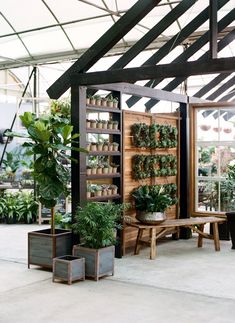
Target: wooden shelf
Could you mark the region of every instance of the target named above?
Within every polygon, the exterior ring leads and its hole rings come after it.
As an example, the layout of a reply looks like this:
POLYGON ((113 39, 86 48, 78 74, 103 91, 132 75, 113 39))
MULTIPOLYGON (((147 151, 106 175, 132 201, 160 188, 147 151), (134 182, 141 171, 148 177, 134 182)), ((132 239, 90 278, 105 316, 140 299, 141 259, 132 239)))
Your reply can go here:
POLYGON ((113 199, 120 199, 121 197, 122 196, 118 194, 116 195, 111 195, 101 196, 97 196, 89 198, 86 199, 89 201, 103 201, 113 199))
POLYGON ((99 106, 87 105, 87 110, 90 110, 92 113, 92 111, 97 112, 95 111, 100 112, 108 112, 117 113, 121 113, 121 110, 118 108, 107 107, 99 106))
POLYGON ((93 179, 108 178, 119 178, 121 176, 120 173, 112 173, 110 174, 101 174, 87 175, 87 180, 93 179))
POLYGON ((120 130, 107 129, 93 128, 87 128, 87 133, 95 133, 110 134, 119 134, 119 135, 121 134, 120 130))
POLYGON ((108 156, 119 156, 121 155, 120 151, 115 152, 117 151, 89 151, 88 155, 89 153, 89 155, 98 156, 103 156, 101 155, 108 156))

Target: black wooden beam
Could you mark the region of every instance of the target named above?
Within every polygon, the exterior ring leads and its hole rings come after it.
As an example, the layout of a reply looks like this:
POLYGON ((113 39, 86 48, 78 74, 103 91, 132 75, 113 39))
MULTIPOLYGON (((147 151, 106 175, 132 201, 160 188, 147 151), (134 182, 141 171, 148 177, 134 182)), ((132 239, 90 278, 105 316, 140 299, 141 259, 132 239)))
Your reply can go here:
MULTIPOLYGON (((182 2, 174 8, 150 30, 138 41, 127 51, 112 65, 108 70, 123 68, 131 61, 152 42, 172 24, 194 4, 198 0, 182 0, 182 2)), ((170 44, 164 48, 166 49, 162 53, 162 59, 166 54, 166 53, 172 50, 172 46, 176 46, 179 42, 186 38, 190 34, 190 30, 184 29, 178 36, 180 37, 176 38, 174 36, 174 42, 170 42, 170 44), (185 36, 185 32, 187 33, 185 36)), ((87 94, 94 95, 96 91, 94 90, 89 90, 87 94)), ((206 12, 205 15, 206 17, 206 12)))
POLYGON ((179 5, 178 5, 172 10, 158 23, 138 41, 112 65, 109 69, 110 70, 116 69, 119 68, 123 68, 132 60, 143 50, 171 25, 194 4, 197 0, 182 0, 179 5))
MULTIPOLYGON (((190 22, 178 33, 173 37, 163 46, 154 54, 147 60, 145 62, 142 66, 156 64, 167 55, 168 55, 170 51, 171 51, 180 44, 190 35, 209 19, 209 7, 205 9, 196 17, 190 22)), ((133 105, 139 101, 138 97, 131 96, 126 102, 129 107, 133 106, 133 105)), ((218 5, 218 9, 222 8, 229 0, 219 0, 218 5)), ((154 83, 152 81, 148 81, 145 85, 147 87, 153 87, 152 83, 154 83)))
POLYGON ((210 18, 209 22, 210 38, 210 58, 217 58, 217 48, 218 30, 217 18, 218 6, 218 1, 216 0, 210 0, 210 18))
POLYGON ((212 101, 219 97, 222 94, 228 89, 234 85, 235 83, 235 76, 234 76, 225 83, 210 95, 207 98, 207 100, 211 100, 212 101))
MULTIPOLYGON (((152 98, 156 98, 160 100, 174 102, 183 103, 187 103, 187 98, 189 98, 185 95, 164 91, 162 90, 149 88, 134 84, 126 83, 111 83, 107 84, 99 84, 95 86, 92 86, 92 88, 101 90, 114 91, 114 90, 122 92, 128 95, 132 95, 133 94, 141 98, 143 97, 152 98)), ((197 99, 201 100, 197 102, 205 102, 205 100, 197 99)))
MULTIPOLYGON (((181 121, 180 122, 180 161, 180 188, 179 197, 180 211, 179 218, 186 218, 190 217, 189 197, 190 195, 189 174, 190 176, 189 167, 190 163, 189 162, 189 154, 190 150, 189 143, 189 104, 181 104, 179 108, 180 110, 181 121)), ((191 235, 191 231, 186 228, 182 228, 180 231, 180 239, 189 239, 191 235)))
POLYGON ((140 0, 123 16, 102 36, 89 49, 58 79, 48 88, 47 92, 50 98, 57 99, 69 88, 71 84, 70 79, 71 75, 75 73, 84 72, 88 70, 92 66, 105 54, 124 36, 143 18, 162 0, 140 0))
POLYGON ((182 63, 174 63, 158 65, 140 67, 136 68, 129 68, 118 70, 107 71, 87 73, 83 74, 75 75, 73 79, 73 82, 79 85, 84 85, 103 84, 121 82, 135 82, 139 80, 153 79, 157 75, 162 78, 177 77, 184 77, 186 78, 192 75, 214 74, 216 73, 235 72, 235 57, 228 57, 230 58, 225 58, 201 60, 189 62, 185 62, 182 69, 182 63))
MULTIPOLYGON (((182 62, 186 61, 191 57, 201 48, 209 41, 209 31, 203 35, 189 47, 172 62, 182 62)), ((218 25, 218 30, 219 32, 226 28, 230 23, 234 21, 235 12, 234 8, 232 11, 228 13, 225 17, 222 18, 218 25)), ((176 79, 170 82, 167 86, 167 91, 172 91, 168 89, 171 88, 175 88, 184 81, 185 81, 186 78, 182 80, 176 79), (176 86, 174 85, 177 84, 176 86)), ((153 100, 151 100, 145 103, 147 110, 150 110, 157 102, 153 100)), ((199 60, 202 60, 210 58, 210 51, 207 51, 206 53, 199 58, 199 60)), ((163 79, 159 78, 161 79, 154 80, 152 86, 152 87, 156 87, 163 79)), ((221 40, 220 43, 220 49, 218 50, 221 50, 221 40)))
POLYGON ((230 92, 218 100, 218 102, 222 102, 227 101, 234 97, 235 97, 235 86, 230 92))
MULTIPOLYGON (((232 31, 223 38, 218 44, 218 52, 220 51, 233 41, 235 38, 235 29, 232 31)), ((163 90, 168 91, 173 91, 176 87, 187 79, 187 77, 178 77, 171 81, 168 85, 163 88, 163 90)), ((209 55, 209 51, 206 52, 206 53, 199 58, 199 60, 197 60, 199 64, 206 60, 208 60, 209 55)), ((150 100, 146 103, 146 106, 150 109, 156 104, 160 101, 156 101, 150 100)), ((226 72, 231 74, 233 71, 231 70, 230 72, 229 70, 226 72)), ((223 73, 224 71, 220 70, 219 73, 223 73)), ((201 73, 197 74, 200 75, 200 74, 201 73)))
POLYGON ((221 73, 212 80, 207 84, 203 87, 197 92, 193 95, 196 97, 198 97, 200 98, 206 94, 214 88, 230 75, 230 73, 221 73))

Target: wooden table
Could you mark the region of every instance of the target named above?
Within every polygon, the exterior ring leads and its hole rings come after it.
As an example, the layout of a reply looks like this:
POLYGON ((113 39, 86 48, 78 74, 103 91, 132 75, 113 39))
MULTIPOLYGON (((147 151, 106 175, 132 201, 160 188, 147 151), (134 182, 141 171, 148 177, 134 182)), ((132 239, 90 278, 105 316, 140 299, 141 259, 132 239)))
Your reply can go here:
POLYGON ((135 219, 131 221, 126 221, 126 225, 137 228, 138 232, 136 241, 134 254, 136 255, 139 254, 141 244, 150 244, 150 259, 156 259, 156 240, 160 238, 165 235, 170 228, 174 228, 185 227, 189 228, 198 233, 198 248, 202 247, 203 242, 203 238, 211 239, 214 240, 215 250, 220 252, 220 245, 218 229, 218 224, 226 221, 226 218, 212 217, 193 217, 191 218, 166 220, 160 224, 156 225, 147 225, 139 222, 135 219), (204 225, 207 223, 211 223, 213 228, 213 235, 204 232, 204 225), (144 230, 150 230, 150 241, 141 240, 144 230))

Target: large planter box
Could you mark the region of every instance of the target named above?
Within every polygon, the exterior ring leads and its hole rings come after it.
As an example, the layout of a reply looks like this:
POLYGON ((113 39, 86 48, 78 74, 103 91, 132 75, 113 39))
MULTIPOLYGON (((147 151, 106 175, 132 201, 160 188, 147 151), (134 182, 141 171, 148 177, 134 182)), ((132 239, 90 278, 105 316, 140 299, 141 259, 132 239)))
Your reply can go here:
POLYGON ((82 258, 74 256, 69 255, 65 255, 65 256, 58 257, 53 259, 53 276, 52 280, 54 283, 57 279, 60 280, 68 282, 69 286, 73 281, 80 280, 85 280, 85 258, 82 258))
POLYGON ((111 246, 99 249, 92 249, 83 247, 79 245, 75 245, 73 248, 73 255, 75 256, 84 257, 85 259, 85 276, 88 277, 94 278, 96 281, 101 277, 108 275, 113 275, 114 273, 114 253, 115 249, 114 246, 111 246))
POLYGON ((56 229, 54 235, 50 233, 50 229, 46 229, 42 230, 34 231, 28 233, 28 268, 30 268, 30 264, 48 268, 52 269, 53 258, 65 255, 71 254, 72 244, 72 233, 68 230, 56 229))

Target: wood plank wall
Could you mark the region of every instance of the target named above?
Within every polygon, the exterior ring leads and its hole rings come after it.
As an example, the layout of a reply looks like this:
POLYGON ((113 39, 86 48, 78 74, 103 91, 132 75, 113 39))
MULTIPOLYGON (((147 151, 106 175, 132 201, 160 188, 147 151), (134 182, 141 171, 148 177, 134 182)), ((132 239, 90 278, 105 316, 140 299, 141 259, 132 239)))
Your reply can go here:
MULTIPOLYGON (((165 125, 171 125, 179 129, 179 118, 177 113, 156 114, 135 112, 131 111, 123 111, 123 200, 133 205, 133 201, 131 197, 131 193, 133 189, 141 185, 148 185, 165 184, 174 183, 178 184, 179 172, 179 134, 178 137, 178 148, 160 148, 154 149, 138 148, 134 146, 132 142, 131 127, 134 123, 145 123, 148 125, 155 123, 165 125), (132 176, 132 157, 137 154, 150 155, 163 154, 161 155, 171 154, 177 156, 178 172, 177 176, 171 176, 150 178, 141 180, 135 180, 132 176)), ((124 227, 123 234, 123 252, 125 255, 125 248, 134 245, 136 239, 137 231, 136 229, 128 227, 124 227)), ((178 205, 169 208, 166 213, 168 219, 173 219, 178 217, 178 205)), ((135 210, 133 206, 125 215, 135 217, 135 210)), ((176 231, 171 231, 168 233, 173 233, 176 231)), ((178 190, 179 192, 179 185, 178 190)))

